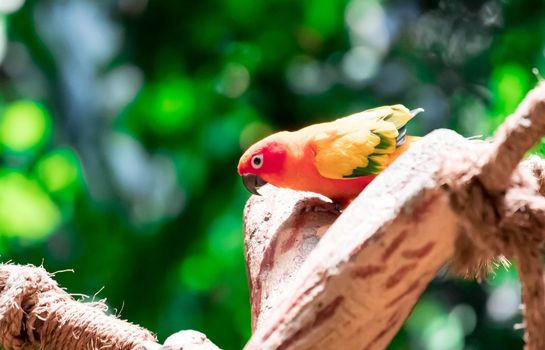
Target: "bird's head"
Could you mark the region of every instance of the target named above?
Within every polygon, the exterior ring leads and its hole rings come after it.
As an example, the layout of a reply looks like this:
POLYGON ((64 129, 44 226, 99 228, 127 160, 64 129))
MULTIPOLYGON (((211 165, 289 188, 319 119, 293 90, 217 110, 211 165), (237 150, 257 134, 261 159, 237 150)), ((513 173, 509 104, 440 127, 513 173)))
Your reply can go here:
POLYGON ((242 177, 243 183, 250 193, 259 195, 257 189, 267 183, 272 176, 280 174, 283 168, 287 152, 286 142, 282 142, 282 133, 276 133, 252 145, 242 156, 239 161, 238 168, 238 172, 242 177))

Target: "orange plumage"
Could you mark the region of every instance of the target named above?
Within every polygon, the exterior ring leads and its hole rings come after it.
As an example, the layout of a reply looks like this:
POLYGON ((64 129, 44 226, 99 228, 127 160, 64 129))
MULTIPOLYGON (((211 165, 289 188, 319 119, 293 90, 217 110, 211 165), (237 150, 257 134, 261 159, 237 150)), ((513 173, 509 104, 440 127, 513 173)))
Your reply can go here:
POLYGON ((316 124, 293 132, 279 132, 269 136, 253 145, 243 154, 239 162, 238 171, 249 191, 258 195, 257 188, 267 182, 279 187, 283 187, 322 194, 343 205, 347 204, 361 192, 379 173, 408 148, 416 138, 405 136, 405 127, 407 122, 420 111, 412 112, 400 104, 365 111, 327 123, 316 124))

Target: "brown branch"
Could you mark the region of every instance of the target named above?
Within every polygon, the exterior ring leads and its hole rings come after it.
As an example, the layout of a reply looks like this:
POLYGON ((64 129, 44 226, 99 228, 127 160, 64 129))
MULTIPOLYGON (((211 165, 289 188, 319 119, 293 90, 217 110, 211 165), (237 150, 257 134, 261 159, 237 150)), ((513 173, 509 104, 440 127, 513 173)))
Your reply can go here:
POLYGON ((540 336, 543 332, 543 328, 539 328, 545 324, 545 316, 543 309, 545 306, 545 294, 544 296, 545 285, 543 279, 543 270, 541 252, 533 247, 522 246, 515 257, 518 267, 519 275, 522 281, 526 281, 522 285, 521 295, 523 302, 523 313, 525 320, 526 331, 525 336, 525 342, 528 344, 526 349, 545 349, 545 337, 540 336))
POLYGON ((245 231, 248 233, 245 238, 245 255, 248 268, 251 294, 252 324, 253 331, 260 326, 263 320, 267 320, 270 313, 274 311, 279 302, 292 292, 288 287, 296 273, 309 254, 314 248, 323 234, 335 220, 339 214, 335 206, 327 199, 314 194, 293 191, 267 186, 259 190, 264 196, 252 197, 251 204, 245 209, 253 212, 245 221, 245 231))
POLYGON ((486 158, 479 176, 480 180, 489 193, 493 195, 499 195, 507 188, 510 183, 511 175, 514 170, 522 159, 525 153, 545 135, 545 83, 541 83, 530 92, 518 107, 514 114, 507 118, 503 125, 499 127, 495 135, 494 143, 491 148, 491 152, 486 158))
MULTIPOLYGON (((539 165, 535 158, 520 165, 513 171, 529 148, 535 144, 545 132, 545 84, 542 83, 530 92, 513 115, 500 127, 497 133, 498 137, 491 146, 490 152, 483 154, 481 163, 467 157, 449 162, 443 171, 443 177, 450 187, 450 196, 452 207, 457 213, 464 228, 459 238, 460 245, 473 247, 473 252, 479 252, 482 257, 480 265, 487 266, 491 258, 504 255, 515 260, 518 264, 522 286, 522 298, 525 305, 525 315, 527 350, 545 349, 545 335, 542 331, 545 327, 545 287, 543 283, 542 264, 541 260, 533 258, 540 256, 545 245, 545 201, 543 197, 543 164, 539 165)), ((458 259, 458 268, 462 265, 458 259)))

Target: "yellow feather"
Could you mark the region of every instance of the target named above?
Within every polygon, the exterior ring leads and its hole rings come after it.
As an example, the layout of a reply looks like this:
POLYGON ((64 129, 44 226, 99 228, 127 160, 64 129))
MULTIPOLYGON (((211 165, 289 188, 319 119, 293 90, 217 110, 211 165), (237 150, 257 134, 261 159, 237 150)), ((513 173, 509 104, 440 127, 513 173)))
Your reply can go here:
POLYGON ((382 171, 389 163, 391 155, 396 152, 396 139, 399 134, 398 129, 402 127, 413 117, 408 109, 401 105, 395 105, 372 109, 341 118, 329 123, 318 124, 305 129, 310 132, 318 128, 324 131, 316 135, 314 132, 313 143, 314 141, 316 167, 322 176, 334 179, 342 179, 353 176, 355 169, 364 169, 371 166, 374 173, 382 171))
POLYGON ((316 156, 315 158, 317 167, 322 176, 340 179, 351 174, 355 167, 366 167, 368 164, 368 156, 374 152, 376 145, 380 144, 380 137, 372 133, 368 130, 359 130, 359 131, 346 134, 340 137, 332 137, 315 142, 316 148, 316 156))

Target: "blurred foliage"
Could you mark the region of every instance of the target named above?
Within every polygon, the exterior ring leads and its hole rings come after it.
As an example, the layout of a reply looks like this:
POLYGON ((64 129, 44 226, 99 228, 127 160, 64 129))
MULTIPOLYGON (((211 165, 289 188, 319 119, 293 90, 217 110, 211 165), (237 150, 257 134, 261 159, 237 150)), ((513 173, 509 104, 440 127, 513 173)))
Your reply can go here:
MULTIPOLYGON (((247 197, 234 168, 243 149, 273 130, 291 129, 380 105, 399 103, 426 109, 410 126, 411 134, 423 134, 437 127, 449 127, 467 136, 490 135, 536 82, 531 68, 545 69, 545 3, 535 0, 442 1, 392 0, 293 1, 205 0, 200 2, 129 0, 1 0, 0 7, 0 251, 4 262, 43 264, 50 271, 74 269, 75 273, 56 274, 57 280, 71 292, 81 292, 106 298, 113 309, 122 310, 122 316, 155 331, 161 339, 180 329, 199 329, 224 349, 240 349, 250 335, 248 292, 243 258, 241 212, 247 197)), ((476 349, 521 348, 521 332, 512 329, 519 316, 520 289, 513 268, 479 284, 442 275, 429 287, 390 349, 476 349)), ((543 154, 544 145, 535 150, 543 154)))

